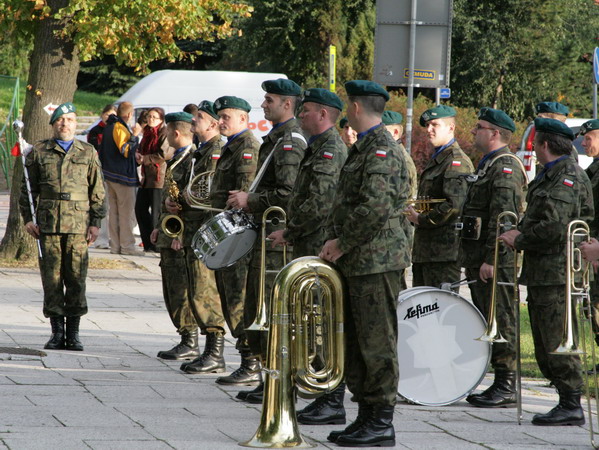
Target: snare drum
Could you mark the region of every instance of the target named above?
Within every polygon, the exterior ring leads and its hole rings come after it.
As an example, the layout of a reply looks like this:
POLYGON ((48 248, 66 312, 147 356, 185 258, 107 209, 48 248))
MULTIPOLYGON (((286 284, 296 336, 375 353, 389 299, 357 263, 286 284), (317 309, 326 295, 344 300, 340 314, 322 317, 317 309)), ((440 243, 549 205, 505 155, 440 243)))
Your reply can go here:
POLYGON ((491 355, 491 343, 475 340, 486 331, 486 321, 476 307, 456 293, 431 287, 417 287, 401 291, 398 300, 398 324, 399 394, 409 402, 429 406, 441 406, 453 403, 465 397, 477 387, 485 376, 491 355))
POLYGON ((195 234, 192 241, 192 247, 195 254, 209 269, 221 269, 232 265, 251 250, 257 237, 257 228, 249 216, 241 210, 226 210, 213 217, 203 224, 195 234))

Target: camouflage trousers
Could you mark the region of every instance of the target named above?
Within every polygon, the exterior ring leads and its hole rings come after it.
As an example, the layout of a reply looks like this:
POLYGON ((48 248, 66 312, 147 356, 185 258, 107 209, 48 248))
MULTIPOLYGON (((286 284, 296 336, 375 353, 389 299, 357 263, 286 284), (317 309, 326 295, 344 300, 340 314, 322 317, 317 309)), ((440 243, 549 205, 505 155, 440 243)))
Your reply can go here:
POLYGON ((591 314, 592 312, 592 328, 594 335, 596 344, 599 345, 599 274, 595 273, 595 279, 591 281, 590 286, 591 314))
MULTIPOLYGON (((516 370, 517 357, 516 342, 516 311, 515 304, 513 300, 513 292, 512 287, 503 285, 497 285, 496 292, 496 318, 498 329, 503 337, 509 342, 505 343, 494 343, 492 346, 491 364, 494 369, 501 369, 509 371, 516 370)), ((466 268, 466 276, 468 281, 475 280, 477 281, 469 286, 472 299, 474 304, 486 320, 488 319, 492 292, 492 280, 485 283, 479 278, 479 268, 466 268)), ((499 282, 513 282, 513 270, 502 268, 497 269, 499 282)))
POLYGON ((397 348, 398 327, 397 316, 397 298, 400 291, 400 274, 398 270, 382 273, 347 278, 348 294, 344 302, 345 308, 345 377, 347 385, 353 395, 352 400, 372 405, 391 406, 396 404, 399 375, 397 348))
MULTIPOLYGON (((581 369, 581 362, 579 356, 569 355, 555 355, 549 354, 558 347, 562 338, 563 332, 565 310, 564 285, 554 286, 529 286, 527 300, 535 351, 536 360, 543 375, 553 383, 560 392, 580 389, 583 383, 581 369)), ((575 313, 573 319, 576 330, 577 318, 575 313)))
MULTIPOLYGON (((413 287, 424 286, 430 286, 438 288, 444 283, 452 283, 460 280, 461 274, 461 267, 457 262, 450 261, 446 262, 413 263, 412 267, 413 277, 413 287)), ((459 286, 452 289, 452 292, 459 293, 459 286)))
POLYGON ((88 247, 84 234, 41 234, 40 243, 42 248, 43 258, 39 259, 39 263, 44 295, 43 313, 45 317, 74 316, 82 316, 88 312, 86 297, 86 281, 88 266, 88 247))
POLYGON ((195 330, 199 326, 202 334, 209 332, 224 332, 225 323, 219 298, 212 272, 203 265, 195 256, 191 247, 185 247, 178 252, 168 248, 160 248, 161 259, 160 264, 162 276, 163 294, 167 310, 174 325, 179 333, 195 330))
POLYGON ((249 263, 249 256, 245 256, 238 261, 232 266, 217 270, 214 272, 218 291, 220 296, 223 314, 226 322, 233 336, 238 339, 237 348, 239 349, 243 346, 247 346, 244 322, 244 305, 245 289, 249 263))

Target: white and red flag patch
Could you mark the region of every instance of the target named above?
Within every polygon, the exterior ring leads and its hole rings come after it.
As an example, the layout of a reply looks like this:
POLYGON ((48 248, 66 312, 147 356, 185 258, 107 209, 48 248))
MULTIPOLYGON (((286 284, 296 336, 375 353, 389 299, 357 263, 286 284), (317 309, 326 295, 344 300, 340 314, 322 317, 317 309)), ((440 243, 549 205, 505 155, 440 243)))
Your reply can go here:
POLYGON ((218 154, 212 154, 211 159, 216 160, 220 159, 220 155, 218 154))
POLYGON ((452 166, 461 166, 462 162, 461 164, 461 161, 457 161, 456 160, 452 161, 452 166))
POLYGON ((251 153, 243 153, 243 159, 251 160, 253 156, 251 153))
POLYGON ((325 151, 322 156, 327 159, 333 159, 333 153, 329 152, 327 152, 325 151))
POLYGON ((511 174, 513 173, 513 169, 511 168, 504 167, 502 171, 502 172, 507 174, 511 174))
POLYGON ((387 154, 387 152, 383 150, 377 150, 375 154, 376 156, 386 158, 387 154))
POLYGON ((293 149, 293 148, 292 144, 283 144, 283 150, 285 151, 289 151, 293 149))
POLYGON ((574 183, 575 182, 569 179, 565 178, 563 182, 563 184, 569 187, 573 187, 574 183))

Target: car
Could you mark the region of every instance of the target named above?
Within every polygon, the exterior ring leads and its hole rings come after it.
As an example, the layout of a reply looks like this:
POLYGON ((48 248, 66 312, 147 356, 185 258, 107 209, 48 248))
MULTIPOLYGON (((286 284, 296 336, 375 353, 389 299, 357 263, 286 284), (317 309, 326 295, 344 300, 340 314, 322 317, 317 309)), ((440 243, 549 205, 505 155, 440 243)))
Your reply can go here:
MULTIPOLYGON (((532 148, 532 144, 534 137, 534 122, 531 122, 526 129, 522 137, 520 148, 516 154, 522 161, 527 172, 528 180, 530 182, 535 178, 537 162, 536 157, 532 148)), ((566 123, 572 130, 577 137, 573 142, 578 154, 578 161, 580 166, 585 169, 593 162, 593 158, 586 155, 585 151, 582 147, 582 136, 578 136, 578 132, 582 124, 591 119, 567 118, 566 123)))

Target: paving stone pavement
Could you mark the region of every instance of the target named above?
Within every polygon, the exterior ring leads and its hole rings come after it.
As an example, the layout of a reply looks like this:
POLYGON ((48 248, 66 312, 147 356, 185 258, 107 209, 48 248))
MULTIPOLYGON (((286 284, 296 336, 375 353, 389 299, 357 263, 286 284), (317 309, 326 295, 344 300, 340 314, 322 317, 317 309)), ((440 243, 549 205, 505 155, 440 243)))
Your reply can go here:
MULTIPOLYGON (((84 352, 50 351, 43 357, 0 353, 0 449, 22 450, 37 449, 125 449, 129 450, 178 449, 229 449, 238 447, 238 442, 249 439, 257 429, 260 418, 260 405, 249 405, 234 400, 238 389, 215 384, 216 375, 197 376, 184 374, 179 369, 180 363, 156 359, 156 352, 169 348, 178 341, 163 304, 158 257, 154 255, 144 257, 111 255, 108 250, 90 249, 90 257, 121 258, 136 262, 138 268, 129 270, 90 270, 88 284, 89 314, 82 318, 81 333, 85 348, 84 352)), ((544 380, 524 379, 523 384, 523 425, 517 425, 515 409, 480 409, 471 407, 463 400, 448 406, 424 406, 398 402, 394 421, 398 448, 415 449, 495 449, 590 448, 588 427, 535 427, 529 423, 534 413, 547 411, 556 404, 557 396, 544 380)), ((0 267, 0 347, 20 347, 42 350, 50 331, 49 322, 42 316, 42 289, 38 270, 0 267)), ((301 433, 318 448, 336 448, 325 437, 338 426, 301 426, 301 433)), ((232 339, 228 338, 225 352, 228 370, 234 370, 240 362, 232 339)), ((8 196, 0 194, 0 234, 2 236, 8 210, 8 196)), ((349 419, 355 418, 357 408, 346 395, 345 403, 349 419)), ((482 384, 487 387, 491 381, 488 375, 482 384)), ((305 406, 307 401, 299 399, 298 408, 305 406)))

